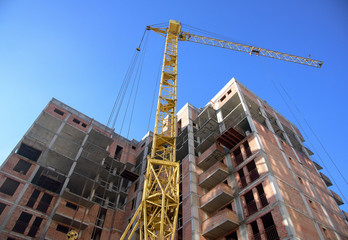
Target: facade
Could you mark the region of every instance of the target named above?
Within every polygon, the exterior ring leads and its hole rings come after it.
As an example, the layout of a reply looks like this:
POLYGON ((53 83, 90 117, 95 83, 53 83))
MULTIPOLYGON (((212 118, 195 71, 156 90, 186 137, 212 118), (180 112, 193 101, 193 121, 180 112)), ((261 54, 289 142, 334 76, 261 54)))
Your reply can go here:
MULTIPOLYGON (((176 240, 233 239, 273 240, 280 239, 348 239, 347 214, 342 212, 337 205, 344 204, 337 194, 329 190, 330 180, 318 171, 321 167, 310 159, 311 151, 303 145, 304 140, 298 128, 239 82, 233 79, 204 107, 199 109, 187 103, 178 113, 177 159, 180 163, 181 176, 180 195, 181 200, 176 240)), ((79 239, 119 239, 141 201, 143 178, 146 171, 146 157, 151 148, 152 132, 147 133, 141 141, 129 140, 117 134, 112 130, 53 98, 3 164, 0 171, 0 239, 65 239, 66 233, 72 229, 79 233, 79 239)))

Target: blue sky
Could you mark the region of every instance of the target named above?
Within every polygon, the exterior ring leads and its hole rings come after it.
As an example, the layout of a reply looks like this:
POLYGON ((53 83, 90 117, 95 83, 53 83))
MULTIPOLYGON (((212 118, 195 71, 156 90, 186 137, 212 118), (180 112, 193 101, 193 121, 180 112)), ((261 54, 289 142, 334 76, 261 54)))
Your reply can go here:
MULTIPOLYGON (((65 103, 105 124, 135 49, 139 43, 146 25, 161 23, 174 19, 188 25, 226 36, 230 40, 306 57, 310 54, 312 58, 325 61, 322 69, 318 69, 270 59, 264 59, 242 53, 184 42, 179 44, 178 108, 189 102, 198 107, 204 106, 232 77, 236 78, 297 125, 295 119, 270 81, 280 81, 343 174, 348 172, 345 152, 348 130, 347 124, 348 82, 347 72, 348 38, 348 2, 343 0, 273 1, 130 1, 90 1, 86 0, 34 1, 1 0, 0 5, 0 105, 1 109, 0 128, 0 163, 4 160, 53 96, 65 103)), ((161 36, 150 33, 145 61, 129 138, 141 139, 146 132, 153 93, 157 79, 158 67, 161 62, 164 40, 161 36)), ((307 144, 313 143, 319 155, 324 161, 344 195, 348 199, 348 186, 340 176, 314 136, 302 120, 301 124, 308 135, 307 144)), ((341 208, 348 212, 347 204, 341 208)), ((335 192, 340 193, 336 187, 331 187, 335 192)))

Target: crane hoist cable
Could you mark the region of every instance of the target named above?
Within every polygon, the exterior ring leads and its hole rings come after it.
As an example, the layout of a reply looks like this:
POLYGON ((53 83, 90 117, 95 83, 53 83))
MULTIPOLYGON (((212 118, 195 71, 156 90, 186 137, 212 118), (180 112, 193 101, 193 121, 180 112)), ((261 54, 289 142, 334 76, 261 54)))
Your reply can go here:
POLYGON ((108 120, 107 125, 109 127, 114 128, 116 124, 120 110, 122 106, 126 92, 127 92, 130 80, 131 79, 134 72, 134 69, 137 64, 140 50, 142 43, 147 32, 146 29, 143 34, 140 42, 138 46, 134 51, 133 56, 130 63, 125 76, 122 82, 121 87, 119 91, 108 120))

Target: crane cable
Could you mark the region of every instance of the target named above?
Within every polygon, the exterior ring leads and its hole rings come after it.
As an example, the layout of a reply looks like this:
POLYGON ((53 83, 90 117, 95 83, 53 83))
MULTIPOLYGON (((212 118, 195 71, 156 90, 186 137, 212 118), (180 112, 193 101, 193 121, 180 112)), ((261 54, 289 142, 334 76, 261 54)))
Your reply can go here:
POLYGON ((294 105, 296 109, 300 114, 300 115, 304 120, 307 125, 313 134, 315 135, 321 146, 329 157, 330 161, 332 162, 343 179, 346 183, 347 183, 346 179, 344 177, 341 172, 338 168, 325 148, 317 136, 307 122, 297 106, 288 93, 282 85, 279 80, 274 73, 267 64, 263 61, 261 61, 263 67, 267 67, 269 71, 273 76, 274 77, 270 78, 273 85, 291 113, 294 118, 310 144, 316 154, 327 171, 332 180, 344 199, 347 204, 348 202, 345 196, 331 174, 331 173, 321 157, 317 151, 303 127, 288 103, 273 79, 276 79, 278 84, 281 86, 282 90, 286 93, 287 97, 291 100, 292 105, 294 105))
POLYGON ((146 52, 147 48, 148 38, 149 34, 146 35, 146 36, 144 45, 142 53, 140 59, 140 61, 136 75, 136 78, 138 75, 138 78, 135 92, 134 97, 131 113, 129 123, 129 125, 126 137, 127 139, 129 136, 130 130, 133 117, 134 110, 137 97, 137 95, 139 87, 139 83, 141 79, 143 65, 146 52))
POLYGON ((116 99, 115 101, 111 112, 107 123, 107 126, 113 128, 113 130, 115 126, 123 103, 126 92, 127 92, 130 80, 131 79, 134 72, 134 69, 138 60, 141 45, 143 41, 144 37, 146 33, 146 29, 144 32, 141 40, 138 47, 134 51, 134 53, 128 68, 125 76, 122 83, 116 99))
POLYGON ((159 55, 159 64, 158 66, 157 77, 153 79, 155 79, 155 85, 154 90, 150 112, 148 121, 147 132, 150 130, 150 126, 153 112, 154 111, 154 107, 156 96, 157 91, 158 93, 158 83, 160 82, 161 78, 161 73, 162 67, 163 61, 162 63, 163 54, 165 46, 165 43, 163 43, 162 48, 161 55, 159 55))

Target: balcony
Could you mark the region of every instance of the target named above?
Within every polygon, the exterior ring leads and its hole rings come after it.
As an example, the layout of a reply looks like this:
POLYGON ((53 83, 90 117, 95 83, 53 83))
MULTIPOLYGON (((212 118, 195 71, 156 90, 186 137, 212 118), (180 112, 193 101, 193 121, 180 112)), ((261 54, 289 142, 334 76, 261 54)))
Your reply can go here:
POLYGON ((244 139, 244 136, 232 127, 223 132, 217 139, 217 142, 229 149, 231 149, 244 139))
POLYGON ((323 179, 325 183, 328 187, 333 185, 331 181, 327 176, 322 173, 320 173, 322 179, 323 179))
POLYGON ((224 151, 223 147, 216 143, 210 147, 202 154, 199 156, 197 166, 205 170, 212 166, 214 164, 221 159, 224 155, 224 151))
POLYGON ((227 166, 220 162, 218 162, 216 163, 206 171, 199 175, 199 186, 208 190, 214 187, 225 179, 229 174, 227 166))
POLYGON ((342 211, 346 220, 348 221, 348 213, 344 211, 342 211))
POLYGON ((231 188, 231 187, 224 183, 221 183, 212 189, 202 197, 200 201, 201 205, 201 209, 206 212, 213 212, 220 208, 220 207, 225 205, 231 201, 233 200, 233 192, 231 188))
POLYGON ((89 134, 88 141, 89 141, 95 144, 104 149, 105 149, 111 144, 113 140, 108 136, 100 131, 96 130, 98 129, 93 128, 90 132, 89 134))
POLYGON ((324 168, 320 165, 315 161, 313 161, 313 163, 317 170, 321 170, 324 168))
POLYGON ((217 121, 216 111, 210 106, 207 106, 206 108, 202 110, 202 111, 194 121, 194 122, 198 127, 198 129, 194 136, 204 139, 212 132, 216 131, 217 130, 219 125, 217 121))
POLYGON ((340 196, 334 192, 335 191, 330 190, 333 197, 337 204, 338 205, 343 205, 344 203, 340 196))
POLYGON ((202 227, 203 237, 210 239, 216 239, 221 237, 234 230, 238 227, 239 223, 238 222, 238 218, 236 213, 227 208, 223 210, 218 212, 218 213, 211 217, 207 219, 202 223, 202 227))
POLYGON ((70 225, 74 228, 80 229, 83 230, 88 226, 87 223, 82 222, 79 220, 71 216, 67 216, 60 212, 61 213, 56 212, 53 216, 52 218, 53 220, 64 224, 70 226, 70 225))

